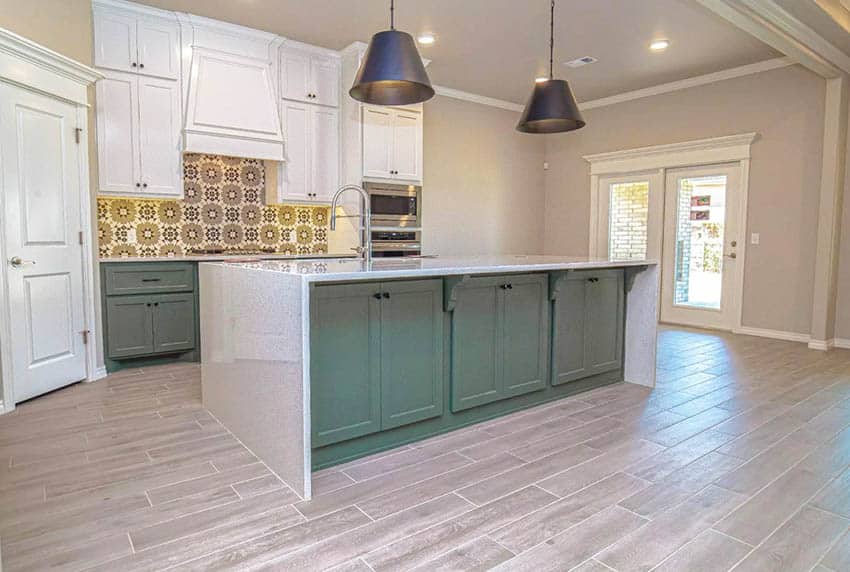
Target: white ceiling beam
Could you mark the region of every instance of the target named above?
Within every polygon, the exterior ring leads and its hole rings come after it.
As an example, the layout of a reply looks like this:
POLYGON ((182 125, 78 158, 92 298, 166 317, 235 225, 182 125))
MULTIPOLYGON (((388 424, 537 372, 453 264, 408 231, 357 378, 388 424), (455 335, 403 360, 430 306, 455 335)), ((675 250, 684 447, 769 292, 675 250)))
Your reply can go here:
POLYGON ((755 37, 798 62, 824 78, 833 78, 845 73, 850 73, 850 57, 827 41, 814 30, 790 14, 771 0, 695 0, 700 4, 755 37))

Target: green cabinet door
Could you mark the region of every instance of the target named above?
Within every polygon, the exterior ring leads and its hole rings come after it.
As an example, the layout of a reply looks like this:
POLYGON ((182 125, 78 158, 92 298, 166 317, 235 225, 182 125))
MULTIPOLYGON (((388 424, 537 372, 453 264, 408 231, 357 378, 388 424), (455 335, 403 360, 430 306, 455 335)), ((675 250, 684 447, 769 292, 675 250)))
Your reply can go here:
POLYGON ((443 413, 443 333, 442 280, 418 280, 414 281, 388 282, 381 285, 382 297, 380 308, 381 404, 382 430, 388 429, 439 416, 443 413))
POLYGON ((361 284, 322 285, 314 288, 311 298, 311 356, 310 363, 312 427, 312 447, 318 447, 380 431, 381 424, 380 373, 380 285, 373 283, 361 284))
POLYGON ((124 358, 154 353, 153 334, 152 303, 149 296, 122 296, 118 297, 107 298, 106 305, 106 312, 108 336, 107 345, 107 358, 124 358))
POLYGON ((503 391, 505 397, 511 397, 545 388, 547 383, 550 319, 549 315, 548 276, 540 274, 513 276, 506 279, 506 287, 503 291, 502 330, 503 391))
POLYGON ((553 275, 551 288, 553 297, 552 384, 557 385, 618 369, 622 366, 622 344, 624 297, 622 270, 611 270, 566 272, 553 275))
POLYGON ((186 351, 194 348, 196 343, 195 336, 195 298, 193 293, 181 293, 179 294, 162 294, 149 297, 149 301, 152 305, 153 327, 153 353, 165 353, 186 351))
POLYGON ((622 366, 622 358, 624 299, 624 276, 622 270, 607 270, 594 273, 592 281, 587 282, 586 327, 587 336, 586 357, 589 374, 594 375, 618 369, 622 366))
POLYGON ((451 323, 451 410, 456 412, 492 402, 503 398, 501 351, 502 336, 500 327, 504 293, 499 287, 504 281, 497 278, 471 278, 455 288, 455 300, 451 323))

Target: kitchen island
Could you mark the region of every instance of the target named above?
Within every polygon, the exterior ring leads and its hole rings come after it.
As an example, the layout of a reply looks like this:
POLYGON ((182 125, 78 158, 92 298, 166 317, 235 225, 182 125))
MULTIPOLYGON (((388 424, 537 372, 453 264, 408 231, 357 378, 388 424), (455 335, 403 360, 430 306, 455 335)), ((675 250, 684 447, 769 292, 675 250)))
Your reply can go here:
POLYGON ((200 274, 203 404, 265 463, 306 500, 311 497, 311 470, 378 452, 620 380, 654 387, 658 276, 657 264, 651 260, 623 261, 545 256, 489 256, 454 258, 430 258, 366 262, 359 260, 267 261, 240 263, 201 263, 200 274))

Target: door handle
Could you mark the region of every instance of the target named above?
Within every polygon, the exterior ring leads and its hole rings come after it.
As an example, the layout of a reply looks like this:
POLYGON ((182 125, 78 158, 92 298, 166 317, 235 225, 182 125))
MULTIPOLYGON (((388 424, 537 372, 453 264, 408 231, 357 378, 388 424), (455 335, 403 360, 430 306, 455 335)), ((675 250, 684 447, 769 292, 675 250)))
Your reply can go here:
POLYGON ((35 265, 37 261, 31 260, 24 260, 17 256, 15 256, 9 259, 10 264, 14 267, 19 267, 25 265, 35 265))
POLYGON ((724 254, 724 257, 732 259, 736 259, 737 257, 736 253, 734 252, 728 254, 724 254))

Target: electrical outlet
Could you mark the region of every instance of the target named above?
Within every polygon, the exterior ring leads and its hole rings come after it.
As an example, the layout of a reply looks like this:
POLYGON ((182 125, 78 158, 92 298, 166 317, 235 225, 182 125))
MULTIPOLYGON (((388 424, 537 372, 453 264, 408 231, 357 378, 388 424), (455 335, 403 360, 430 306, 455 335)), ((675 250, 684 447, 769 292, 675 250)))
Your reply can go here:
POLYGON ((752 233, 751 236, 751 244, 754 245, 759 245, 760 241, 760 234, 758 233, 752 233))
POLYGON ((127 242, 133 244, 137 242, 137 240, 136 232, 135 228, 128 229, 128 233, 127 242))
POLYGON ((549 163, 548 161, 544 161, 543 165, 543 169, 545 170, 549 170, 549 163))

